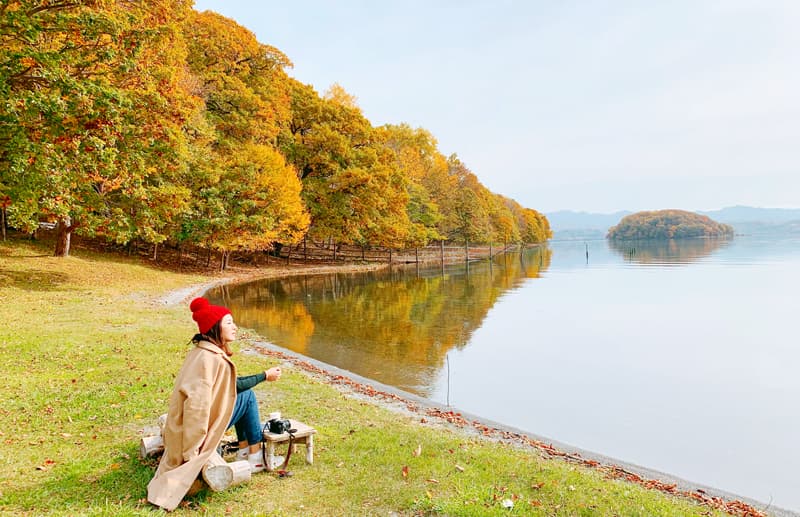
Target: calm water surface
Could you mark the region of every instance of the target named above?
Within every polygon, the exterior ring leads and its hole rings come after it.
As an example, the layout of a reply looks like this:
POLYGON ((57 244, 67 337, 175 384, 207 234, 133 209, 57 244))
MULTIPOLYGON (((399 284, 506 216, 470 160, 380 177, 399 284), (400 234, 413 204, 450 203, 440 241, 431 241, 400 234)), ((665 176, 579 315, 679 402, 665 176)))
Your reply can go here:
POLYGON ((342 274, 273 280, 217 289, 208 296, 231 307, 240 325, 251 328, 278 345, 444 403, 504 423, 563 442, 790 509, 800 510, 800 414, 796 408, 800 397, 800 345, 797 338, 798 287, 800 283, 800 238, 763 240, 741 237, 731 241, 686 241, 654 244, 630 243, 616 247, 603 241, 551 243, 548 248, 499 257, 495 261, 432 269, 407 268, 368 274, 342 274))

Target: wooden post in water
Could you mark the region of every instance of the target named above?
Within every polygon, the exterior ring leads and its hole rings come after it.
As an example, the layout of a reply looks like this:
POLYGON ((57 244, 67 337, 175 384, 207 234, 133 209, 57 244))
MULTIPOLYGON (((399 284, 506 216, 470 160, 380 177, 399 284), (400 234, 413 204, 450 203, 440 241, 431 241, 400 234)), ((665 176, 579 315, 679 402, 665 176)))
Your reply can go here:
POLYGON ((468 264, 469 260, 469 243, 468 239, 465 239, 465 260, 468 264))
POLYGON ((444 268, 444 239, 440 240, 440 255, 442 268, 444 268))
POLYGON ((304 261, 307 261, 307 235, 304 235, 303 242, 303 251, 304 261))
POLYGON ((417 264, 419 264, 419 260, 418 247, 415 247, 415 260, 417 264))

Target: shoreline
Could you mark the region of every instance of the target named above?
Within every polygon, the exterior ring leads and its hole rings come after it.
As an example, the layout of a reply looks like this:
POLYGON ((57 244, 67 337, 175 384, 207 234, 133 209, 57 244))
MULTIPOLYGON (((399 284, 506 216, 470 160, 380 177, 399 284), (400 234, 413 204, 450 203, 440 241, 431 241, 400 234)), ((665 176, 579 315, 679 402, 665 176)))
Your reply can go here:
POLYGON ((286 278, 294 276, 305 276, 321 274, 342 273, 357 273, 381 270, 389 267, 388 263, 373 263, 369 264, 317 265, 304 264, 293 266, 283 266, 264 268, 247 268, 233 267, 225 274, 219 278, 170 292, 158 298, 154 303, 164 306, 173 306, 188 301, 192 298, 202 295, 209 290, 224 285, 229 285, 258 280, 274 278, 286 278))
POLYGON ((268 356, 290 363, 305 374, 333 385, 346 395, 370 402, 386 409, 419 418, 419 425, 444 425, 480 438, 498 441, 537 451, 553 459, 557 458, 604 472, 610 478, 619 479, 668 494, 687 498, 734 515, 752 516, 759 515, 769 515, 777 517, 799 517, 800 513, 771 505, 767 503, 688 480, 663 472, 567 444, 476 415, 464 412, 453 406, 447 406, 309 357, 297 353, 268 342, 258 335, 241 340, 255 347, 241 352, 268 356))
MULTIPOLYGON (((448 407, 433 401, 283 348, 266 341, 261 336, 256 335, 241 340, 255 348, 243 348, 242 352, 269 356, 291 363, 306 375, 319 378, 336 387, 348 396, 363 399, 392 411, 398 411, 420 418, 419 425, 432 425, 429 419, 435 419, 438 425, 443 425, 487 439, 500 441, 536 451, 550 458, 558 458, 604 472, 609 478, 626 480, 652 490, 689 499, 734 515, 772 515, 778 517, 800 517, 800 513, 691 481, 666 473, 583 449, 472 414, 466 413, 452 406, 448 407)), ((158 299, 158 303, 167 306, 178 305, 215 287, 262 279, 336 273, 356 273, 386 269, 390 264, 307 265, 287 266, 262 270, 241 270, 217 279, 170 292, 158 299)))

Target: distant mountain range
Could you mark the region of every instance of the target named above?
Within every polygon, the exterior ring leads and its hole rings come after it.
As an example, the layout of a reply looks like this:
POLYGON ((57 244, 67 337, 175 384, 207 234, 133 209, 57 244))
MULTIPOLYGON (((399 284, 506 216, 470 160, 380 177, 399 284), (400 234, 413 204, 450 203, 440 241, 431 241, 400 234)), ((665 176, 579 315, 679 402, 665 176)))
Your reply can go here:
MULTIPOLYGON (((701 214, 706 215, 715 221, 731 225, 737 233, 756 234, 771 234, 800 233, 800 209, 764 208, 741 206, 734 206, 712 211, 695 211, 701 214)), ((620 211, 608 214, 564 210, 545 214, 554 232, 554 239, 581 239, 604 238, 609 228, 617 224, 623 217, 632 213, 631 211, 620 211)))

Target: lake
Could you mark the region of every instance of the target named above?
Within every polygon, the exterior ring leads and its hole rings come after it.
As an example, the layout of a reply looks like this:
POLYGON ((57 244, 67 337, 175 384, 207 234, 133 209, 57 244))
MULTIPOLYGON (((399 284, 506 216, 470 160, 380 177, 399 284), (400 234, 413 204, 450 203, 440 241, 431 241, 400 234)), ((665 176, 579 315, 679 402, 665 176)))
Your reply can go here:
POLYGON ((738 237, 731 241, 705 240, 612 244, 605 241, 561 242, 477 263, 427 268, 406 267, 377 272, 284 278, 219 288, 207 293, 212 302, 229 305, 241 326, 251 328, 275 344, 442 403, 575 446, 790 509, 800 510, 800 413, 796 410, 800 395, 800 343, 797 338, 798 290, 800 283, 800 238, 770 239, 738 237))

